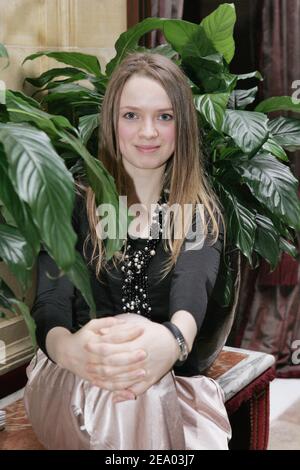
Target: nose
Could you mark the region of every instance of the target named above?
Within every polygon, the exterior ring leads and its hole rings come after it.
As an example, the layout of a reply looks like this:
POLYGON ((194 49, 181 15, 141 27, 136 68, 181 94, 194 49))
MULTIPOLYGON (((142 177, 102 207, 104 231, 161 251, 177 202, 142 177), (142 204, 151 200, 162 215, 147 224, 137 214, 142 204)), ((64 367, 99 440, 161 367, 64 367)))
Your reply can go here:
POLYGON ((146 119, 142 121, 141 126, 139 130, 140 137, 143 137, 149 139, 153 138, 158 136, 158 132, 154 124, 152 119, 146 119))

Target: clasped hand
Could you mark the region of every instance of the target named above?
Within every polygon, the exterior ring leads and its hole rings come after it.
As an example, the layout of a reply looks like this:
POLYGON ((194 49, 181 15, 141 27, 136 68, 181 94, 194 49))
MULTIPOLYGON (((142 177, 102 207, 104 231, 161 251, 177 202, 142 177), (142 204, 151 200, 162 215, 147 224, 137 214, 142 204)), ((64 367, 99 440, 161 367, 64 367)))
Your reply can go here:
POLYGON ((171 332, 162 325, 135 314, 123 314, 113 317, 93 320, 89 322, 93 327, 94 333, 84 345, 84 349, 90 354, 86 369, 90 381, 95 385, 113 392, 114 401, 122 401, 134 398, 143 393, 170 370, 178 357, 178 346, 171 332))

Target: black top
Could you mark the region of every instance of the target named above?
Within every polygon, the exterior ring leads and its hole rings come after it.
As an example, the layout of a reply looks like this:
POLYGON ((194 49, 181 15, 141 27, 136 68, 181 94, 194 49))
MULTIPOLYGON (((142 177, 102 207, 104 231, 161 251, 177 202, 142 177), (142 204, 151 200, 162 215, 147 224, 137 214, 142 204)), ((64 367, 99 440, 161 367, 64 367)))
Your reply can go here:
MULTIPOLYGON (((151 313, 153 321, 160 323, 170 320, 171 316, 178 310, 185 310, 190 312, 195 319, 199 332, 205 316, 208 300, 212 292, 218 273, 223 241, 223 230, 220 230, 219 240, 213 245, 206 239, 202 248, 194 250, 186 250, 184 244, 175 266, 162 281, 160 274, 161 263, 169 257, 163 247, 162 240, 158 244, 155 256, 151 259, 148 270, 149 301, 152 309, 151 313)), ((66 328, 73 333, 89 321, 89 308, 83 297, 66 276, 50 279, 57 276, 59 271, 57 265, 45 250, 41 250, 38 257, 38 277, 36 298, 31 312, 36 324, 36 335, 38 345, 49 358, 45 345, 46 337, 50 329, 59 326, 66 328)), ((111 316, 122 313, 121 291, 122 275, 120 269, 112 268, 108 274, 105 270, 101 276, 101 283, 97 280, 94 269, 89 264, 89 270, 92 289, 96 306, 96 313, 97 317, 111 316)), ((73 217, 73 226, 78 238, 76 249, 83 255, 83 244, 89 229, 85 205, 83 197, 77 197, 73 217)), ((189 364, 193 350, 187 361, 178 371, 178 375, 192 375, 189 364)), ((144 247, 146 239, 139 238, 133 241, 136 247, 144 247)), ((88 260, 92 249, 90 242, 87 247, 88 260)))

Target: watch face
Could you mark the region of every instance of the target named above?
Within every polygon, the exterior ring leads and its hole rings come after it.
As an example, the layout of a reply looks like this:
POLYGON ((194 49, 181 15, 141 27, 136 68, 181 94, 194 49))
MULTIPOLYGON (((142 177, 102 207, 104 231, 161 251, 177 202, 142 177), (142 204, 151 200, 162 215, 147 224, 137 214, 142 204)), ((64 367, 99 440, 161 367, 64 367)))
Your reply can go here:
POLYGON ((188 356, 188 351, 186 343, 185 342, 181 344, 181 352, 179 360, 182 361, 186 360, 188 356))
POLYGON ((184 356, 184 360, 186 360, 188 356, 188 350, 186 349, 184 356))

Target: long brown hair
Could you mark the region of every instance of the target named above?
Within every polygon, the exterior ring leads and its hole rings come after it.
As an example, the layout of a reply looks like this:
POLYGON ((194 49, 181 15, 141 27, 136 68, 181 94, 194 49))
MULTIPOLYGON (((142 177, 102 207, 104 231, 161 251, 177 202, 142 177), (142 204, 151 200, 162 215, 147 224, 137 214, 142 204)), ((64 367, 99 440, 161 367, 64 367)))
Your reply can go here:
MULTIPOLYGON (((193 96, 186 76, 180 68, 171 60, 159 54, 134 52, 128 54, 114 71, 109 81, 102 105, 99 133, 99 159, 114 178, 119 195, 127 196, 130 202, 131 188, 123 166, 118 141, 118 118, 121 93, 126 82, 133 74, 145 76, 157 81, 165 90, 172 104, 175 120, 176 138, 174 154, 167 162, 163 186, 169 190, 169 207, 176 203, 183 208, 185 204, 203 204, 205 215, 204 231, 207 235, 209 225, 213 243, 218 239, 220 217, 225 227, 218 199, 211 187, 204 170, 204 162, 201 147, 201 142, 193 96)), ((93 250, 91 262, 96 262, 96 274, 99 278, 101 269, 107 266, 103 240, 97 236, 96 227, 99 222, 99 218, 96 214, 95 194, 91 188, 86 187, 86 204, 90 230, 86 242, 91 239, 93 250)), ((181 250, 184 238, 174 239, 170 237, 163 240, 165 250, 170 252, 168 261, 162 272, 166 275, 175 263, 181 250)), ((112 260, 115 267, 122 257, 121 252, 116 252, 112 260)), ((192 220, 185 220, 185 227, 190 226, 192 220)), ((175 223, 176 215, 170 229, 170 234, 175 223)))

